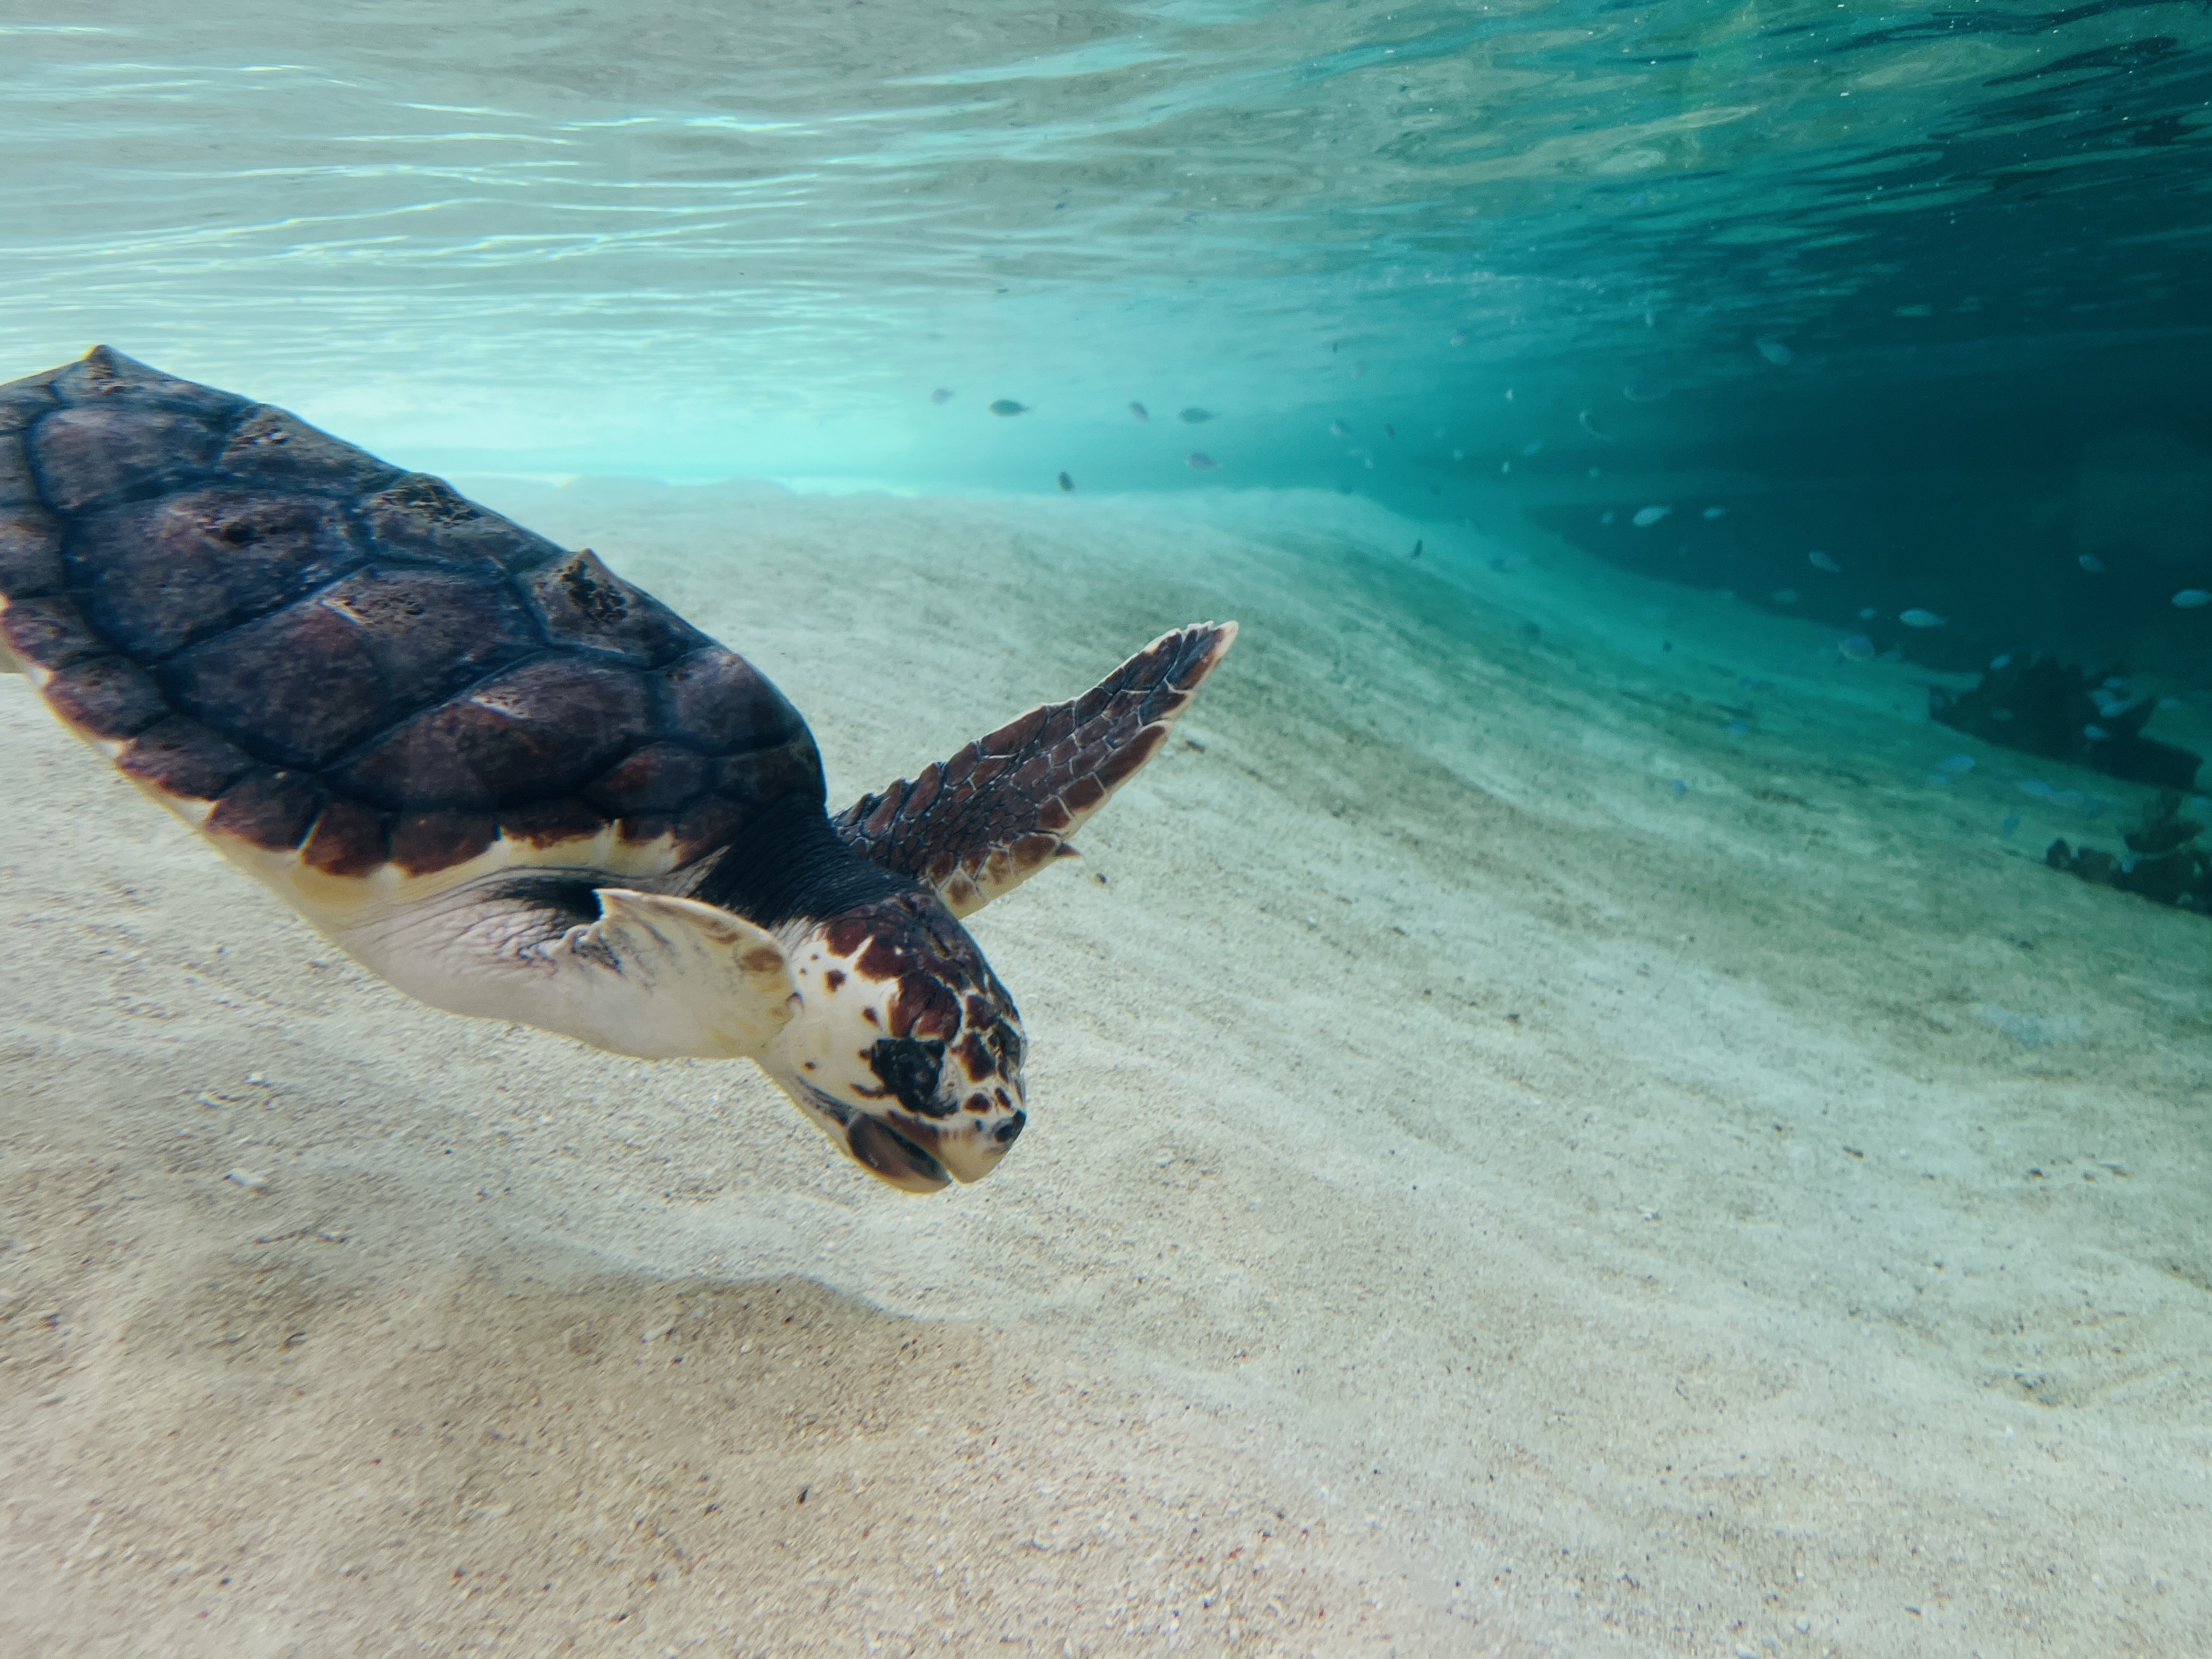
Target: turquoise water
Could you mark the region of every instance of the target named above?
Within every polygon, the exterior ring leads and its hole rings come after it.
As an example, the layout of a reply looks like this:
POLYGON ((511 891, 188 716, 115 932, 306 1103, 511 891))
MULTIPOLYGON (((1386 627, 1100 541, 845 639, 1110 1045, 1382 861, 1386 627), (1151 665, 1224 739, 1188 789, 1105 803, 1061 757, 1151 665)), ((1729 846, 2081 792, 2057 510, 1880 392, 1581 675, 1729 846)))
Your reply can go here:
POLYGON ((132 0, 96 9, 11 5, 0 16, 1 354, 22 370, 103 340, 189 375, 283 402, 377 448, 429 466, 933 487, 1164 489, 1320 482, 1418 504, 1524 463, 1538 486, 1592 465, 1735 465, 1775 476, 2065 465, 2102 428, 2203 427, 2212 277, 2206 9, 2179 3, 2029 6, 1206 3, 1097 5, 500 5, 167 7, 132 0))

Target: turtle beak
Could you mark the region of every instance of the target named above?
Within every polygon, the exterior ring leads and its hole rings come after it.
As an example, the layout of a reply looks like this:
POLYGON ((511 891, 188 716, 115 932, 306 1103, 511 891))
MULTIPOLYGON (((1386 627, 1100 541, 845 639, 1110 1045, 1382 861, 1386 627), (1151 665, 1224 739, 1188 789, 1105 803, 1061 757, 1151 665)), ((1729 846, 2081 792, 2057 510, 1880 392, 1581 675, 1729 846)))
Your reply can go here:
POLYGON ((846 1144, 853 1158, 882 1180, 905 1191, 925 1194, 942 1189, 951 1180, 943 1164, 914 1139, 877 1117, 862 1113, 855 1114, 847 1129, 846 1144))
POLYGON ((1025 1125, 1026 1113, 1019 1111, 992 1126, 965 1115, 942 1126, 902 1115, 877 1116, 864 1111, 854 1112, 846 1131, 846 1143, 853 1157, 880 1178, 908 1191, 935 1191, 953 1180, 969 1185, 994 1171, 1025 1125))

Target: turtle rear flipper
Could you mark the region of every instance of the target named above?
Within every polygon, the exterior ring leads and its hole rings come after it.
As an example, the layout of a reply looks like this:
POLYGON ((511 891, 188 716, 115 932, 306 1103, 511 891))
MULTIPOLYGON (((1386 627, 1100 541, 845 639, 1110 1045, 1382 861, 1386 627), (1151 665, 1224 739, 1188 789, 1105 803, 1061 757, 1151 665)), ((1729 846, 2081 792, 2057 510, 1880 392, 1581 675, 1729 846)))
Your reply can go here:
POLYGON ((1237 623, 1196 623, 1163 635, 1078 700, 1039 708, 881 793, 865 795, 834 819, 836 831, 855 850, 885 870, 929 884, 955 916, 965 916, 1012 889, 1054 859, 1073 853, 1066 843, 1079 828, 1157 751, 1182 712, 1236 639, 1237 623))

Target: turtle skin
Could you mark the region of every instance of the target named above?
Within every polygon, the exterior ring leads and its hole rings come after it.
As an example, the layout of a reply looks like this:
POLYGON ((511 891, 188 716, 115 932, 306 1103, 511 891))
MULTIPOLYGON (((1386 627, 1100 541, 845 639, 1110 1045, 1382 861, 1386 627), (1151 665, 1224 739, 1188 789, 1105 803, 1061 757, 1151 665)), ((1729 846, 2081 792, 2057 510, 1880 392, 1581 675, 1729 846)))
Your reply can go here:
POLYGON ((613 841, 623 864, 677 870, 727 842, 767 807, 795 799, 822 807, 825 781, 812 736, 792 704, 750 665, 611 571, 588 550, 572 553, 465 499, 439 478, 393 467, 274 408, 164 374, 102 347, 73 365, 0 386, 0 634, 64 721, 205 830, 343 878, 392 865, 416 877, 465 866, 503 840, 511 862, 544 862, 565 842, 613 841))

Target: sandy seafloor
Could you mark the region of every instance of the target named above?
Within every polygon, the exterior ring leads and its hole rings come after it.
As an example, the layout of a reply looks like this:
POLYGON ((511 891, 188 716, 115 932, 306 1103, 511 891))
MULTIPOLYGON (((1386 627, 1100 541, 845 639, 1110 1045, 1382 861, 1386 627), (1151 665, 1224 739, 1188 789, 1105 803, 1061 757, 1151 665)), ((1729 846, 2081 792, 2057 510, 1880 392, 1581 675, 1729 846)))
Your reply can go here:
POLYGON ((1246 631, 1176 744, 1083 834, 1086 861, 1048 871, 970 924, 1026 1014, 1033 1127, 988 1182, 921 1200, 866 1180, 744 1064, 641 1064, 421 1008, 365 975, 58 731, 18 678, 0 680, 9 1009, 0 1056, 0 1649, 27 1655, 1039 1653, 2200 1653, 2212 1649, 2211 924, 2045 871, 2039 849, 2082 818, 2017 792, 2033 777, 2121 801, 2088 830, 2111 847, 2137 792, 1984 749, 1925 722, 1923 672, 1836 660, 1832 634, 1626 578, 1530 535, 1527 569, 1492 571, 1502 545, 1327 495, 976 502, 471 481, 476 494, 609 561, 761 664, 811 719, 841 801, 1039 702, 1074 694, 1166 626, 1226 614, 1246 631), (1961 750, 1980 764, 1946 786, 1930 768, 1961 750))

